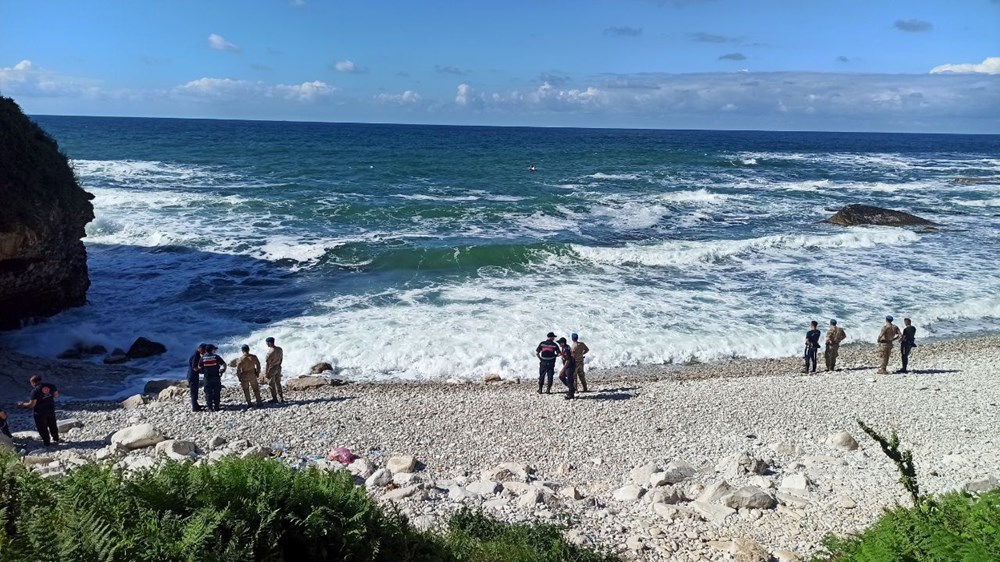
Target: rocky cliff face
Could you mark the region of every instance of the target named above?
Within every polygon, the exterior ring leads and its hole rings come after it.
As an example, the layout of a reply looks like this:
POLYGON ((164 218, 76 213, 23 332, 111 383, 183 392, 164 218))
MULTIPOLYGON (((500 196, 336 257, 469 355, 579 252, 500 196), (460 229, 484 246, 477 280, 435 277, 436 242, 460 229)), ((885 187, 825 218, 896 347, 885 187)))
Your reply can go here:
POLYGON ((85 225, 94 218, 91 196, 79 186, 65 156, 59 150, 55 141, 25 116, 13 100, 0 96, 0 329, 16 328, 26 319, 54 314, 66 308, 84 304, 89 286, 86 251, 81 239, 85 234, 85 225))

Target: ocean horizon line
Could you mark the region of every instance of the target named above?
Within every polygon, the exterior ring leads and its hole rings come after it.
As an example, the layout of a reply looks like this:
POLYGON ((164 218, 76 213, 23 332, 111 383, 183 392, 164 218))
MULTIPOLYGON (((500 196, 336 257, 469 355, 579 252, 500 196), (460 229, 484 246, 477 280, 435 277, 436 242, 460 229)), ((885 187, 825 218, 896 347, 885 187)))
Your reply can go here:
POLYGON ((719 133, 779 134, 878 135, 933 136, 960 137, 1000 137, 1000 133, 958 132, 923 132, 887 130, 880 131, 803 129, 709 128, 669 128, 626 126, 576 126, 554 125, 489 124, 359 121, 340 121, 249 118, 195 117, 159 116, 108 115, 94 115, 29 113, 30 118, 123 119, 169 121, 219 122, 232 123, 265 123, 303 125, 315 125, 436 128, 524 130, 607 131, 627 132, 631 131, 646 132, 719 133))

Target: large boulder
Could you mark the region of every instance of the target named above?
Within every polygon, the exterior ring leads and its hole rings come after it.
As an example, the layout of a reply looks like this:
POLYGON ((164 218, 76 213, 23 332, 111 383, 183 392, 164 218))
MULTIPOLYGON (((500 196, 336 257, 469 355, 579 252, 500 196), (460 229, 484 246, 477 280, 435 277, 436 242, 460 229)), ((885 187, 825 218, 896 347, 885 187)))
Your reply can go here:
POLYGON ((334 370, 333 366, 327 362, 320 362, 311 367, 311 374, 319 374, 330 371, 334 370))
POLYGON ((120 404, 124 409, 133 409, 141 407, 148 404, 149 400, 147 396, 142 394, 136 394, 122 401, 120 404))
POLYGON ((936 223, 908 213, 861 204, 852 204, 845 207, 824 222, 845 226, 869 225, 886 226, 937 226, 936 223))
POLYGON ((144 337, 139 337, 132 344, 126 354, 130 359, 144 358, 162 354, 166 352, 167 348, 164 344, 150 340, 144 337))
POLYGON ((190 441, 171 439, 156 443, 155 450, 157 454, 164 455, 172 459, 181 461, 186 460, 190 460, 197 450, 196 444, 190 441))
POLYGON ((113 434, 110 440, 112 445, 116 445, 130 450, 143 448, 153 446, 167 438, 157 429, 151 424, 145 423, 128 427, 120 430, 113 434))
POLYGON ((87 255, 82 239, 85 235, 85 225, 94 218, 92 196, 80 187, 65 155, 61 153, 55 140, 28 118, 13 100, 0 96, 0 194, 4 195, 0 209, 0 329, 18 328, 25 319, 49 316, 67 308, 84 305, 90 283, 87 267, 87 255))

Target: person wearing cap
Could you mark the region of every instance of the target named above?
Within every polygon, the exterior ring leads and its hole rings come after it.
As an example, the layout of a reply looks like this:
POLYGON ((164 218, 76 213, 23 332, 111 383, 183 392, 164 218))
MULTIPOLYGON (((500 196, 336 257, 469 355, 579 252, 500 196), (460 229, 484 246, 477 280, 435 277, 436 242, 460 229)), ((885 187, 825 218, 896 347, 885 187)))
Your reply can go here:
POLYGON ((217 347, 212 344, 207 344, 205 351, 201 358, 199 365, 200 371, 204 376, 204 384, 207 406, 210 411, 219 411, 221 408, 221 375, 226 371, 226 363, 220 356, 215 353, 217 347))
POLYGON ((582 392, 588 392, 587 381, 586 383, 584 368, 584 357, 589 352, 589 348, 581 341, 579 341, 579 337, 577 333, 571 333, 571 339, 573 343, 572 348, 572 352, 575 363, 575 386, 578 387, 582 386, 582 392))
POLYGON ((200 384, 199 378, 201 357, 205 352, 207 344, 202 343, 198 345, 195 351, 189 359, 188 363, 187 380, 189 388, 192 410, 196 412, 204 410, 198 402, 198 396, 200 384))
POLYGON ((265 379, 270 390, 271 398, 269 402, 274 403, 285 402, 281 385, 281 369, 283 358, 283 352, 282 348, 275 345, 275 339, 272 337, 267 337, 265 341, 268 348, 265 360, 265 379))
POLYGON ((805 362, 804 373, 815 373, 816 369, 817 356, 819 345, 819 340, 822 334, 818 329, 818 323, 815 321, 810 321, 810 330, 806 332, 804 355, 805 362))
POLYGON ((573 399, 575 396, 575 374, 576 368, 572 350, 565 337, 560 337, 557 341, 560 347, 560 355, 563 361, 563 365, 559 375, 559 379, 567 388, 567 393, 564 399, 573 399))
POLYGON ((556 336, 553 332, 549 332, 546 337, 536 348, 536 357, 540 360, 538 386, 538 394, 542 394, 543 386, 546 386, 546 393, 550 394, 553 381, 556 358, 560 355, 560 347, 554 340, 556 336))
POLYGON ((252 406, 250 392, 251 388, 258 407, 262 407, 262 401, 260 393, 260 388, 258 379, 261 373, 261 366, 259 360, 256 355, 250 353, 250 347, 245 344, 241 346, 242 354, 236 363, 236 373, 244 394, 248 409, 252 406))
POLYGON ((902 364, 902 368, 897 372, 904 373, 908 373, 908 361, 912 348, 916 346, 915 339, 916 328, 912 324, 910 318, 904 318, 904 328, 901 335, 900 346, 902 364))
POLYGON ((826 371, 835 371, 836 360, 839 353, 839 346, 847 337, 845 330, 838 326, 836 318, 829 321, 830 326, 826 335, 824 356, 826 365, 826 371))
POLYGON ((889 315, 885 317, 885 323, 879 334, 877 339, 880 362, 880 367, 877 374, 888 374, 887 368, 891 355, 893 344, 901 336, 899 328, 893 324, 893 317, 889 315))

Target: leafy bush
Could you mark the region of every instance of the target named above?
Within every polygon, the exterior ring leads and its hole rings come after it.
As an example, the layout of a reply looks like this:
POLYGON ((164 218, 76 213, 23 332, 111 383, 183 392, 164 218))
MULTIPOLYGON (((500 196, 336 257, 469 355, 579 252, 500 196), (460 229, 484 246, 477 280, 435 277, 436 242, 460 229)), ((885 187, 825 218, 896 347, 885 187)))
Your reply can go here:
POLYGON ((823 544, 825 551, 814 559, 823 562, 995 562, 1000 560, 1000 490, 995 490, 977 497, 957 492, 953 492, 914 508, 898 507, 885 513, 875 524, 856 537, 839 538, 827 537, 823 544))
POLYGON ((273 459, 225 459, 210 465, 169 462, 157 469, 125 478, 118 469, 94 464, 82 466, 61 480, 45 480, 24 468, 14 453, 1 453, 0 458, 0 560, 14 562, 250 561, 470 561, 601 561, 614 559, 565 543, 557 526, 538 524, 507 525, 474 512, 462 511, 450 520, 448 533, 443 536, 416 529, 396 510, 380 508, 346 472, 329 473, 313 469, 297 471, 273 459))
POLYGON ((936 499, 920 493, 911 451, 899 451, 899 439, 895 432, 887 439, 859 420, 861 428, 879 444, 886 456, 893 460, 900 475, 900 482, 912 497, 914 507, 899 506, 886 512, 878 521, 858 536, 843 537, 829 536, 823 540, 823 551, 814 558, 816 562, 1000 562, 1000 490, 994 490, 977 497, 961 492, 951 492, 936 499))

